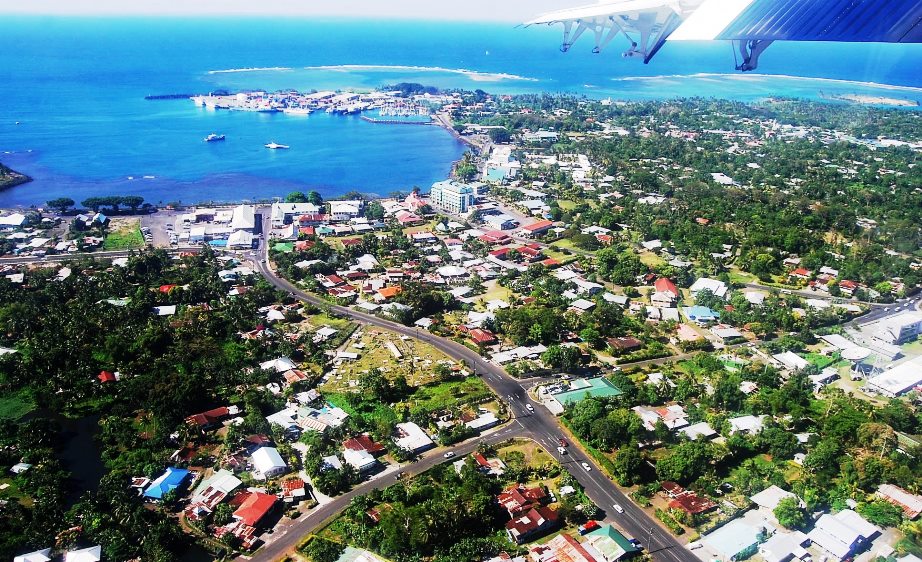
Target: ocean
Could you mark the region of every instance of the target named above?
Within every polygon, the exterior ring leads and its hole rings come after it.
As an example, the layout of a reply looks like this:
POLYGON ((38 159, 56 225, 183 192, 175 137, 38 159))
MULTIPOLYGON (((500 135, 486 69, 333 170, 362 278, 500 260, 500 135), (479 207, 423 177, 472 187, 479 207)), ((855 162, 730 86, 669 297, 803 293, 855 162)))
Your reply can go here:
POLYGON ((203 93, 219 89, 310 89, 371 88, 408 80, 444 88, 482 89, 492 93, 553 92, 628 100, 640 100, 698 96, 751 100, 780 95, 815 99, 824 94, 863 93, 922 101, 922 46, 865 44, 776 44, 766 51, 756 74, 735 74, 729 43, 667 44, 649 65, 622 59, 617 41, 600 55, 590 54, 591 40, 586 36, 568 53, 559 52, 560 28, 523 28, 505 24, 394 21, 313 20, 294 18, 65 18, 4 15, 0 50, 0 162, 33 177, 35 181, 0 192, 0 208, 37 205, 64 195, 78 202, 92 195, 141 195, 150 203, 256 200, 284 196, 291 191, 316 189, 329 198, 352 190, 382 195, 443 180, 466 148, 440 127, 369 124, 354 116, 261 114, 204 110, 185 100, 144 100, 150 94, 203 93), (201 139, 213 132, 227 135, 227 142, 206 144, 201 139), (272 141, 292 146, 288 151, 267 151, 262 145, 272 141))

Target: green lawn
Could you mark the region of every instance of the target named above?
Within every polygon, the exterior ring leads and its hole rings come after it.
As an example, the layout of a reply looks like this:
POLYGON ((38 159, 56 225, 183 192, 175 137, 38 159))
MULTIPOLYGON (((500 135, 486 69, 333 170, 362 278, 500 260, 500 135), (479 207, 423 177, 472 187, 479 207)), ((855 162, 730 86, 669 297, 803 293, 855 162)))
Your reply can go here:
POLYGON ((452 381, 420 387, 406 402, 423 407, 430 411, 447 409, 457 404, 486 399, 492 397, 492 393, 479 377, 469 377, 459 381, 452 381))
POLYGON ((27 394, 23 392, 13 394, 0 396, 0 419, 17 420, 37 407, 27 394))
POLYGON ((104 241, 103 246, 103 250, 123 250, 143 247, 145 243, 144 238, 140 230, 140 220, 133 219, 119 222, 113 221, 104 241))
POLYGON ((815 353, 804 353, 804 358, 819 369, 821 370, 835 363, 839 360, 839 356, 827 356, 815 353))
POLYGON ((577 206, 576 202, 569 200, 558 200, 558 205, 562 210, 567 211, 573 210, 577 206))

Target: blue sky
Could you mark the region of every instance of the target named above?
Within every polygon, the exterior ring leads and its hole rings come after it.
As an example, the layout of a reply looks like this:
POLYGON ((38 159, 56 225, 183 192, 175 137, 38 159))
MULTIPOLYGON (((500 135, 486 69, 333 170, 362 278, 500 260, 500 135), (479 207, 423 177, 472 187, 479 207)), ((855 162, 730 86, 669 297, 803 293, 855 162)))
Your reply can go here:
POLYGON ((335 0, 328 2, 317 0, 28 0, 0 0, 0 13, 72 15, 256 15, 295 15, 309 17, 342 16, 407 19, 432 19, 486 21, 524 21, 543 12, 591 3, 593 0, 465 0, 461 2, 445 2, 438 0, 335 0))

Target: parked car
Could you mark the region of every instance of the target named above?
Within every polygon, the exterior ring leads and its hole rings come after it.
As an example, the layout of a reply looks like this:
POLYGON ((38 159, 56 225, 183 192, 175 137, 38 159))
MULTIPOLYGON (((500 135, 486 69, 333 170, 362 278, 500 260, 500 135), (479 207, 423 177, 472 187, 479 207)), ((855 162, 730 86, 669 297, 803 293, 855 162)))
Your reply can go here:
POLYGON ((444 453, 443 457, 447 459, 451 458, 455 456, 455 452, 451 451, 447 451, 449 452, 444 453))

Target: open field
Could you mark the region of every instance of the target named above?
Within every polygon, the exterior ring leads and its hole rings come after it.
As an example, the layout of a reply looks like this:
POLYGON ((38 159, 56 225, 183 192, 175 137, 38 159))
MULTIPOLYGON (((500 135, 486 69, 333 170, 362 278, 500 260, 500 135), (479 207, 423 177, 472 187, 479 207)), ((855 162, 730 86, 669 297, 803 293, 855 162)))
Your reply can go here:
POLYGON ((103 250, 122 250, 144 247, 144 238, 140 230, 140 219, 136 218, 114 218, 110 220, 108 233, 103 244, 103 250))
POLYGON ((338 359, 334 373, 320 390, 331 392, 348 392, 357 390, 357 382, 361 374, 378 367, 389 379, 404 375, 411 386, 420 386, 436 381, 434 370, 437 363, 444 362, 452 367, 456 363, 430 345, 413 339, 403 339, 395 333, 379 329, 366 329, 355 333, 342 347, 340 351, 359 354, 356 360, 338 359), (401 357, 396 357, 391 347, 395 348, 401 357))

